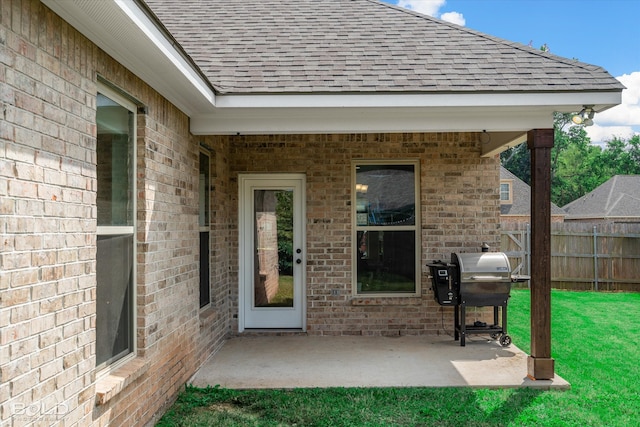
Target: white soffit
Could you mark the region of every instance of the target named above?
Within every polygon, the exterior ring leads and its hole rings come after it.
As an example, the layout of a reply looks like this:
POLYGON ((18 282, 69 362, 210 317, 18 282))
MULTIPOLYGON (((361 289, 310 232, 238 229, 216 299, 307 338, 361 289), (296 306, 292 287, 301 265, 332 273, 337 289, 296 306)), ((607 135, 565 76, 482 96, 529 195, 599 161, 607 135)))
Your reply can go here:
POLYGON ((217 95, 214 113, 192 116, 191 132, 198 135, 215 134, 313 133, 410 132, 490 131, 527 131, 531 129, 553 127, 553 112, 578 112, 586 105, 594 105, 594 109, 599 112, 619 104, 621 96, 620 92, 558 93, 549 93, 465 94, 382 94, 252 95, 217 95))
POLYGON ((41 0, 44 4, 60 16, 107 53, 143 80, 188 115, 201 114, 212 111, 215 104, 215 95, 209 84, 173 43, 138 6, 133 0, 41 0))

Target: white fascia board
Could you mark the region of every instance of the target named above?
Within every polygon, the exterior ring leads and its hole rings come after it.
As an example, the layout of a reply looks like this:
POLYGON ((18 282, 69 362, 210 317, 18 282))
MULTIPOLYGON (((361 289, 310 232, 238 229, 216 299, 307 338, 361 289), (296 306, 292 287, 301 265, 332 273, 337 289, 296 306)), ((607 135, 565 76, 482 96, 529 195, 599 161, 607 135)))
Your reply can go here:
POLYGON ((131 0, 116 0, 116 3, 147 37, 154 45, 180 72, 193 86, 212 106, 215 105, 215 96, 207 81, 194 69, 194 66, 185 59, 181 51, 175 47, 172 41, 168 39, 164 33, 158 29, 157 25, 131 0))
POLYGON ((57 0, 42 0, 43 3, 103 50, 153 88, 188 115, 201 114, 213 111, 215 106, 215 94, 208 82, 191 63, 174 43, 133 0, 102 0, 98 1, 86 0, 61 1, 57 0))
POLYGON ((568 110, 566 112, 580 111, 584 105, 594 105, 597 112, 621 103, 621 92, 617 92, 580 92, 516 93, 455 93, 409 94, 405 93, 357 94, 254 94, 218 95, 216 102, 217 108, 342 108, 349 107, 353 108, 392 107, 531 107, 554 106, 568 110))
POLYGON ((553 127, 553 112, 577 112, 585 105, 595 105, 596 111, 604 110, 620 103, 620 92, 591 92, 583 93, 431 94, 419 94, 269 95, 218 95, 216 103, 217 107, 215 113, 192 116, 190 132, 200 135, 210 134, 311 133, 415 132, 481 131, 527 131, 531 129, 553 127))
POLYGON ((281 134, 304 133, 391 133, 414 132, 490 131, 524 131, 537 128, 548 128, 553 126, 553 112, 545 109, 531 110, 508 108, 461 108, 449 107, 413 108, 399 107, 377 108, 334 108, 300 108, 258 109, 217 109, 216 114, 195 116, 191 118, 191 132, 196 135, 233 134, 281 134))

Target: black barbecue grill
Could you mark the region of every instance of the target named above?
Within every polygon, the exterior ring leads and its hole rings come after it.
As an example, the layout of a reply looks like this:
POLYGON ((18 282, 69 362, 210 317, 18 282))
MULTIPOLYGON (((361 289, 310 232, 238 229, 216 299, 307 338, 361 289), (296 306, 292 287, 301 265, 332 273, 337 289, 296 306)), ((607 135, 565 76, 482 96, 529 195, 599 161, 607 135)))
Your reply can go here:
POLYGON ((507 333, 507 305, 510 294, 511 282, 525 280, 524 276, 512 277, 509 260, 505 254, 500 252, 482 252, 478 253, 452 253, 450 263, 439 261, 429 264, 433 285, 434 297, 441 306, 454 306, 454 340, 460 340, 460 345, 465 346, 466 334, 488 334, 494 339, 498 339, 501 345, 506 346, 511 343, 511 339, 507 333), (494 310, 493 324, 489 325, 483 322, 476 321, 471 325, 466 325, 466 310, 468 306, 480 307, 492 306, 494 310), (499 322, 499 307, 502 311, 501 324, 499 322))

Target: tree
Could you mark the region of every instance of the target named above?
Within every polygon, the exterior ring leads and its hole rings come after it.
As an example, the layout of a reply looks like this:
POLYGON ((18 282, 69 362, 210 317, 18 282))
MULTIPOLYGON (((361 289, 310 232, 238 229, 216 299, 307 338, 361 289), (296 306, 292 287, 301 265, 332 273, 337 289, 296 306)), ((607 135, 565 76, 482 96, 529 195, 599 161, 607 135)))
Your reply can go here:
POLYGON ((278 260, 280 273, 286 275, 292 275, 293 269, 293 191, 276 191, 277 204, 276 202, 277 229, 278 251, 278 260))
POLYGON ((608 179, 598 160, 602 151, 600 147, 590 144, 588 140, 578 138, 571 144, 562 150, 558 157, 555 173, 552 180, 552 201, 558 205, 563 206, 590 191, 608 179))
POLYGON ((619 137, 615 137, 606 142, 606 150, 603 151, 602 158, 603 167, 606 168, 610 175, 629 174, 636 174, 640 173, 640 143, 640 136, 636 135, 627 142, 619 137))
MULTIPOLYGON (((572 125, 572 114, 562 113, 555 113, 554 118, 554 146, 551 152, 552 201, 559 206, 563 206, 591 191, 615 175, 622 174, 640 174, 640 136, 636 135, 627 141, 618 137, 613 138, 607 142, 605 148, 592 144, 583 126, 572 125)), ((529 185, 531 181, 530 170, 530 154, 526 144, 521 144, 507 150, 501 154, 501 162, 503 166, 529 185)))
POLYGON ((509 148, 501 153, 501 165, 511 172, 523 181, 530 185, 531 184, 530 163, 530 152, 525 142, 516 146, 509 148))
POLYGON ((640 135, 635 135, 628 141, 630 157, 633 162, 640 168, 640 135))

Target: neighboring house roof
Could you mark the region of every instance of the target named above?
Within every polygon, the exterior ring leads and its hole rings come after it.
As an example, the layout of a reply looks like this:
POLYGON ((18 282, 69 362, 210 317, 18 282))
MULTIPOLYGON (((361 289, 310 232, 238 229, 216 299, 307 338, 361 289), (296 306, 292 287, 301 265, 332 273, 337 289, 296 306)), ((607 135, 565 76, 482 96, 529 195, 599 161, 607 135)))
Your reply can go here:
POLYGON ((561 57, 374 0, 183 0, 179 1, 145 0, 150 8, 200 68, 220 93, 415 92, 453 92, 550 91, 619 90, 622 86, 602 68, 561 57))
MULTIPOLYGON (((512 204, 501 203, 500 208, 501 215, 520 216, 530 216, 531 210, 531 190, 530 186, 508 170, 501 166, 500 169, 500 179, 512 181, 512 204)), ((553 203, 551 203, 551 216, 565 216, 566 212, 562 209, 553 203)))
POLYGON ((586 219, 591 218, 595 219, 640 217, 640 175, 616 175, 589 193, 578 199, 562 207, 568 214, 567 219, 586 219))

